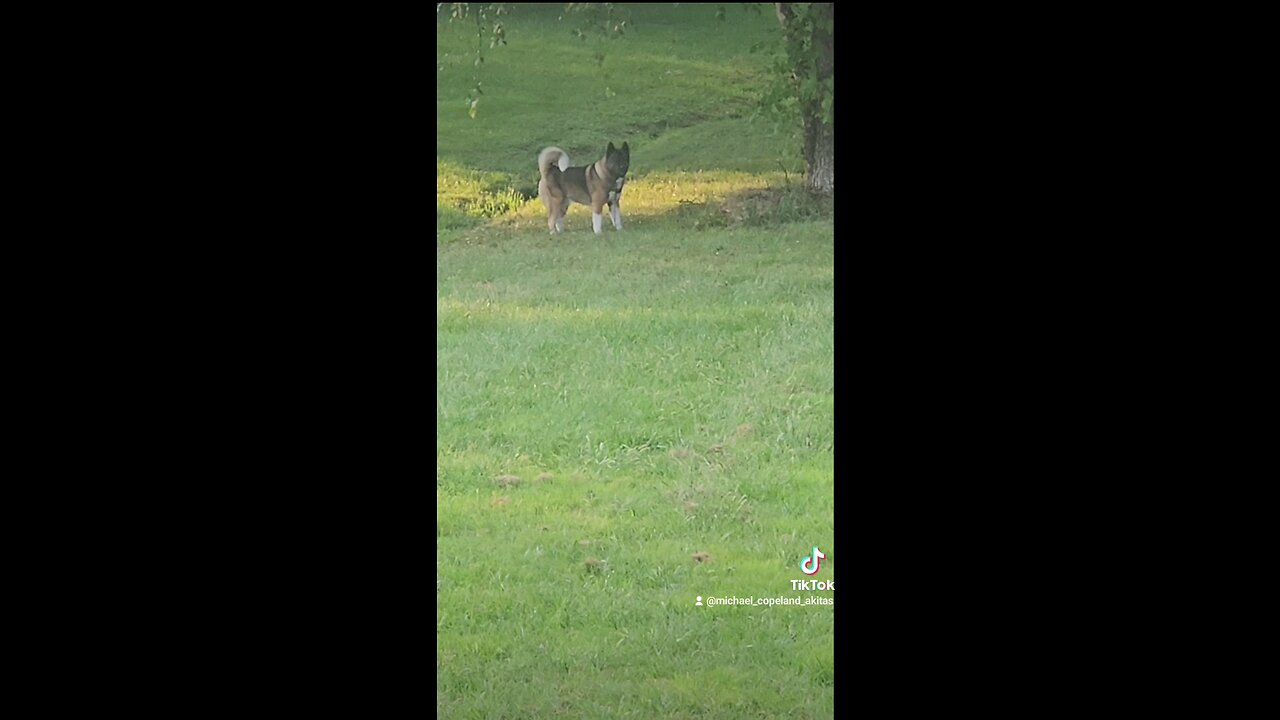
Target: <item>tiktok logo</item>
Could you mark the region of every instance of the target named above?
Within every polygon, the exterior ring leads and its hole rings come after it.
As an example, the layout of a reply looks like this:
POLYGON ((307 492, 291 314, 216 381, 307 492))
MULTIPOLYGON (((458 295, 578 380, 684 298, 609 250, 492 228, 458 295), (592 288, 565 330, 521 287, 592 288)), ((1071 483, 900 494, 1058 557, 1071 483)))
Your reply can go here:
POLYGON ((811 555, 804 558, 800 564, 801 571, 807 575, 814 575, 820 570, 820 561, 826 558, 825 554, 821 552, 817 546, 814 546, 811 555))

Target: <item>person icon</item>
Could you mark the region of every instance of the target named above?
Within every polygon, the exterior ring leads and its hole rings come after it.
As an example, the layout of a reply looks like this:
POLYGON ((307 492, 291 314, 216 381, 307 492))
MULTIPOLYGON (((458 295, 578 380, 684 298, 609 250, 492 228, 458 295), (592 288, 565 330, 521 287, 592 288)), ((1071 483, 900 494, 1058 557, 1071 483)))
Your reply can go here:
POLYGON ((702 598, 701 596, 697 596, 696 601, 696 606, 703 606, 702 598))

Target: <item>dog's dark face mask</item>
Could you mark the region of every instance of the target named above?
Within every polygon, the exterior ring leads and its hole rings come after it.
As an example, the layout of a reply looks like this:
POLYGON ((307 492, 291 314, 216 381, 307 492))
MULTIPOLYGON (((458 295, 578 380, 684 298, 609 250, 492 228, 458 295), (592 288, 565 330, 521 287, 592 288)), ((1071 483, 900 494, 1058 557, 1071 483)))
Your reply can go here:
POLYGON ((622 178, 627 172, 629 168, 629 143, 625 142, 621 149, 616 149, 611 141, 606 150, 606 165, 611 178, 622 178))

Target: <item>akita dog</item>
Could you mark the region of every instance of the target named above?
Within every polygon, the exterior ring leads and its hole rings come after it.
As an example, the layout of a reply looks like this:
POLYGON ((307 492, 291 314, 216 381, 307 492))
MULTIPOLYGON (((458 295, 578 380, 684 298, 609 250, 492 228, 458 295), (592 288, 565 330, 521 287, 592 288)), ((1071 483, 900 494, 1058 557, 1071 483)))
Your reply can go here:
POLYGON ((574 202, 591 206, 594 233, 602 234, 602 212, 605 205, 609 205, 611 219, 616 230, 622 230, 620 198, 629 166, 629 143, 624 142, 622 149, 616 149, 610 141, 602 159, 588 166, 571 167, 567 153, 558 147, 548 147, 539 152, 538 163, 540 174, 539 195, 548 212, 548 226, 552 233, 564 232, 563 221, 569 207, 574 202))

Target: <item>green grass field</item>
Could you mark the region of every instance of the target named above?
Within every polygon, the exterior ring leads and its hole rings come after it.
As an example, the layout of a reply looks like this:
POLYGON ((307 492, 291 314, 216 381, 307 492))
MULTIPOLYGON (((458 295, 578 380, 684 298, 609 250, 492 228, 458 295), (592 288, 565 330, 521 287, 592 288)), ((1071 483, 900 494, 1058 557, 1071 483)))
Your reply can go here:
POLYGON ((603 66, 590 59, 597 42, 575 40, 562 6, 515 6, 507 19, 509 46, 487 51, 480 77, 486 94, 473 120, 464 100, 473 77, 474 24, 437 22, 437 714, 449 718, 816 718, 833 716, 833 606, 696 607, 695 597, 835 597, 791 590, 801 558, 816 544, 828 555, 815 579, 834 581, 834 433, 833 230, 831 209, 794 191, 803 167, 795 139, 749 117, 768 74, 768 55, 748 52, 753 43, 777 40, 772 12, 746 13, 731 5, 724 21, 715 19, 716 6, 622 6, 632 17, 626 38, 605 42, 603 66), (538 149, 559 144, 581 165, 599 158, 607 141, 632 143, 632 166, 623 202, 626 230, 592 233, 589 209, 574 205, 562 235, 550 236, 536 194, 538 149))

